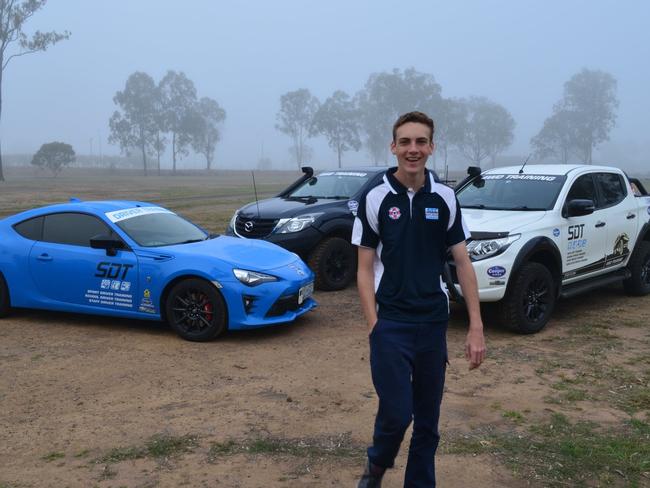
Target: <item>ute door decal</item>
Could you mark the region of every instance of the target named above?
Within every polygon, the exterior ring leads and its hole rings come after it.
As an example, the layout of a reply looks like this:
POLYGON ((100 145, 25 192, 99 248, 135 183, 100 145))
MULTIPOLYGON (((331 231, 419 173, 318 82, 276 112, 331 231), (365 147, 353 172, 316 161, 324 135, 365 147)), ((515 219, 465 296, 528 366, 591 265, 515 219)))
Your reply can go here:
POLYGON ((633 196, 628 196, 628 192, 622 176, 616 173, 596 173, 596 180, 600 197, 600 206, 603 207, 600 212, 607 223, 607 236, 605 246, 605 268, 610 269, 620 268, 627 262, 634 244, 639 218, 637 206, 633 196))
MULTIPOLYGON (((600 210, 596 209, 592 214, 587 215, 564 218, 561 228, 560 237, 560 249, 562 254, 563 268, 563 279, 569 281, 577 277, 582 277, 586 275, 599 273, 604 269, 605 257, 605 246, 607 235, 606 223, 600 210)), ((572 184, 565 201, 573 199, 592 199, 597 205, 597 194, 593 175, 589 173, 578 177, 572 184)))

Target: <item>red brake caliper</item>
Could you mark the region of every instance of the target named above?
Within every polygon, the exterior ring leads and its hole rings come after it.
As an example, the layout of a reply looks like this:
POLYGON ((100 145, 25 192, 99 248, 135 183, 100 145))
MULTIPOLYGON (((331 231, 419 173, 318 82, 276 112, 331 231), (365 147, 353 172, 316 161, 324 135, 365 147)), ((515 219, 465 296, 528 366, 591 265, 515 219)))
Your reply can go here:
POLYGON ((204 303, 203 309, 206 314, 206 319, 211 322, 213 317, 212 318, 213 307, 211 302, 210 301, 206 301, 205 305, 204 303))

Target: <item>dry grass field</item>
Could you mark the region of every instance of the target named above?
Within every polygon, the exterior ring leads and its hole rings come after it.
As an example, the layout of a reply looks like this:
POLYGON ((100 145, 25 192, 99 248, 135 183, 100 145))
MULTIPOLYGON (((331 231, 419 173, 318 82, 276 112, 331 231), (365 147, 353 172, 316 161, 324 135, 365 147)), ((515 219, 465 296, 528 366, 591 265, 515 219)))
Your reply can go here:
MULTIPOLYGON (((83 487, 119 488, 188 487, 352 487, 364 463, 364 450, 371 437, 376 401, 369 373, 367 339, 354 286, 340 292, 315 294, 321 306, 295 323, 256 331, 231 333, 213 342, 201 344, 182 341, 164 324, 20 309, 0 322, 0 488, 83 487)), ((487 324, 488 359, 480 369, 470 372, 462 355, 466 318, 462 309, 453 305, 449 333, 450 359, 441 423, 442 441, 437 463, 441 487, 650 487, 650 297, 628 298, 618 286, 561 302, 546 330, 533 336, 517 336, 487 324)), ((8 169, 6 182, 0 184, 0 218, 31 207, 75 197, 83 199, 137 199, 163 204, 214 232, 222 232, 235 209, 254 198, 249 172, 219 172, 173 176, 148 176, 92 171, 66 171, 56 178, 8 169)), ((272 195, 298 176, 297 172, 255 173, 259 197, 272 195)), ((386 474, 385 488, 400 487, 405 459, 403 448, 395 470, 386 474)))

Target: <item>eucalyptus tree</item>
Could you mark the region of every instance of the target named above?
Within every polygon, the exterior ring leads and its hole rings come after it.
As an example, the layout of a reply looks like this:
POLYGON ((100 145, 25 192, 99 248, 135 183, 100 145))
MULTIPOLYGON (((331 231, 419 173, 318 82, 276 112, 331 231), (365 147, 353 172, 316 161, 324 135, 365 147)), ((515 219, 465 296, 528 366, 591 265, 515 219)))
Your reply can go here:
POLYGON ((349 95, 343 91, 337 90, 320 106, 315 115, 311 129, 313 134, 321 134, 325 136, 328 141, 329 146, 337 153, 338 167, 340 168, 342 164, 342 154, 347 151, 353 149, 357 152, 361 147, 361 143, 359 132, 358 112, 353 101, 349 95))
POLYGON ((616 111, 619 105, 616 93, 617 87, 617 81, 612 75, 603 71, 583 69, 564 84, 563 98, 559 105, 560 109, 569 113, 572 128, 573 144, 577 155, 584 163, 591 164, 593 150, 599 144, 609 139, 609 134, 616 123, 616 111))
POLYGON ((531 140, 531 145, 537 158, 544 159, 551 157, 556 159, 564 164, 568 163, 571 157, 571 153, 575 150, 574 146, 576 138, 573 132, 575 126, 572 120, 572 112, 557 108, 552 115, 545 120, 543 126, 538 133, 531 140))
POLYGON ((435 116, 442 103, 441 88, 432 75, 419 72, 412 67, 402 72, 396 68, 391 72, 383 72, 370 75, 363 89, 358 92, 356 96, 361 130, 365 135, 365 145, 375 164, 388 162, 388 150, 393 123, 401 114, 416 110, 435 116))
POLYGON ((194 126, 192 137, 192 147, 198 154, 202 154, 206 160, 206 169, 210 171, 214 156, 216 146, 221 138, 221 134, 218 126, 226 119, 226 111, 219 105, 217 101, 207 97, 202 97, 197 104, 195 111, 196 122, 194 126))
POLYGON ((68 165, 76 160, 76 154, 71 145, 63 142, 52 142, 43 144, 35 154, 31 160, 31 164, 40 168, 46 168, 50 170, 55 177, 62 170, 64 166, 68 165))
POLYGON ((158 86, 161 98, 162 122, 164 131, 171 133, 171 143, 173 167, 173 172, 176 172, 178 157, 187 155, 196 129, 196 115, 197 93, 194 84, 184 73, 171 70, 163 77, 158 86))
POLYGON ((116 92, 113 101, 120 108, 114 112, 109 121, 110 132, 109 142, 119 145, 122 152, 128 155, 135 148, 140 152, 142 159, 144 174, 147 175, 147 154, 155 150, 159 141, 159 92, 153 79, 148 74, 141 72, 135 72, 127 79, 124 90, 116 92))
MULTIPOLYGON (((71 34, 67 31, 60 33, 54 31, 48 32, 37 31, 30 36, 24 33, 23 28, 25 24, 34 14, 45 6, 47 0, 0 0, 0 121, 2 112, 2 82, 5 71, 10 61, 14 58, 42 51, 62 40, 68 39, 71 34)), ((0 141, 0 181, 4 181, 2 165, 2 154, 0 141)))
POLYGON ((489 157, 494 158, 513 143, 515 122, 510 113, 502 106, 484 97, 471 97, 462 101, 466 108, 465 119, 462 123, 462 137, 454 144, 464 156, 475 164, 480 165, 483 160, 489 157))
POLYGON ((320 105, 318 99, 310 93, 309 89, 300 89, 288 92, 280 97, 280 109, 276 115, 276 129, 292 138, 292 151, 299 169, 308 160, 311 153, 310 148, 306 145, 306 141, 310 136, 315 115, 320 105))

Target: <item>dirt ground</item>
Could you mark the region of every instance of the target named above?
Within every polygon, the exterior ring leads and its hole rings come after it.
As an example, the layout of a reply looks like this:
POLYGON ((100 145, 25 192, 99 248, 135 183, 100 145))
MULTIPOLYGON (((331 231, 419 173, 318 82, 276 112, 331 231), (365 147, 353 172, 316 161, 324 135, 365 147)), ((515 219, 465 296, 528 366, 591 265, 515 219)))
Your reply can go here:
MULTIPOLYGON (((292 324, 248 332, 231 332, 213 342, 201 344, 182 341, 167 326, 157 323, 19 309, 0 322, 0 488, 47 487, 300 487, 352 487, 362 467, 377 404, 369 373, 368 343, 354 286, 340 292, 315 294, 320 307, 292 324)), ((572 422, 586 420, 615 431, 632 419, 649 421, 648 399, 650 328, 650 297, 628 298, 618 286, 561 302, 546 330, 533 336, 521 336, 487 326, 488 359, 480 369, 470 372, 462 355, 466 318, 462 309, 453 305, 449 333, 450 364, 440 426, 443 438, 437 462, 439 486, 457 488, 475 485, 486 488, 552 486, 544 476, 489 450, 462 449, 468 438, 488 447, 497 434, 523 438, 531 427, 547 423, 554 414, 562 414, 572 422)), ((610 482, 593 481, 584 486, 650 486, 649 473, 642 473, 637 485, 628 485, 624 471, 610 482)), ((383 485, 387 488, 402 486, 405 447, 383 485)), ((19 182, 0 191, 0 208, 6 211, 17 200, 19 182)), ((209 207, 222 204, 212 202, 184 208, 185 214, 209 221, 209 207)), ((224 203, 223 220, 235 208, 224 203)), ((162 198, 152 189, 154 202, 162 198)))

